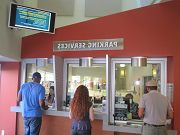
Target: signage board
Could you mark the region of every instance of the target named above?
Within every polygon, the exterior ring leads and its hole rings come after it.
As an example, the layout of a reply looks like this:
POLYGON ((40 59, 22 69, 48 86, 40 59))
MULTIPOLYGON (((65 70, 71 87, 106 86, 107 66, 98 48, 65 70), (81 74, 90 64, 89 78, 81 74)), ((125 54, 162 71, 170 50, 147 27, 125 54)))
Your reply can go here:
POLYGON ((68 41, 54 41, 53 45, 53 49, 54 53, 56 51, 76 51, 93 50, 123 50, 124 46, 123 45, 123 38, 118 38, 120 39, 106 39, 90 40, 84 40, 68 41))
POLYGON ((47 11, 47 10, 30 7, 29 7, 15 3, 11 3, 10 6, 9 16, 8 27, 15 28, 26 29, 40 31, 50 33, 54 33, 55 29, 55 21, 56 13, 51 11, 47 11))

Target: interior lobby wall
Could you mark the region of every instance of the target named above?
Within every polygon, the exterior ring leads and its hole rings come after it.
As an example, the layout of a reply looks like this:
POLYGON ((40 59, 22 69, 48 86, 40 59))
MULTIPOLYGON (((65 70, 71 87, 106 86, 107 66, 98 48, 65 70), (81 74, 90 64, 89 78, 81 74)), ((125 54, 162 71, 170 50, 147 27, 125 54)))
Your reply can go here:
MULTIPOLYGON (((105 57, 107 53, 111 57, 129 57, 136 56, 159 57, 172 56, 173 58, 174 81, 169 83, 174 83, 174 129, 177 130, 180 125, 179 120, 180 122, 180 108, 178 107, 179 97, 180 92, 178 87, 180 74, 179 69, 179 59, 180 55, 178 50, 180 41, 179 34, 180 36, 180 26, 179 28, 180 20, 180 0, 174 0, 172 1, 166 2, 128 11, 107 16, 102 17, 95 19, 71 25, 65 27, 57 28, 55 35, 49 35, 42 33, 25 37, 23 38, 22 45, 22 58, 52 58, 52 55, 56 55, 65 58, 76 57, 105 57), (114 50, 108 51, 104 50, 96 51, 67 51, 53 52, 53 41, 85 40, 96 39, 112 39, 115 38, 124 38, 124 50, 114 50)), ((171 76, 171 73, 167 77, 171 76)))

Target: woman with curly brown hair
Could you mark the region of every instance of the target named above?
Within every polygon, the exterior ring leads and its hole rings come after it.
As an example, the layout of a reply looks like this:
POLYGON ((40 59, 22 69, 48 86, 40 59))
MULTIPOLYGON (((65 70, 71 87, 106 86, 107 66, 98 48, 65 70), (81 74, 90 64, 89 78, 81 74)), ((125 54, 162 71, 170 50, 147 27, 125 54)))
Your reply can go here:
POLYGON ((94 119, 94 115, 92 102, 90 102, 88 88, 86 86, 82 85, 79 85, 76 90, 73 98, 70 105, 69 117, 70 119, 74 119, 71 126, 71 135, 91 135, 91 131, 92 127, 89 118, 92 122, 94 119))

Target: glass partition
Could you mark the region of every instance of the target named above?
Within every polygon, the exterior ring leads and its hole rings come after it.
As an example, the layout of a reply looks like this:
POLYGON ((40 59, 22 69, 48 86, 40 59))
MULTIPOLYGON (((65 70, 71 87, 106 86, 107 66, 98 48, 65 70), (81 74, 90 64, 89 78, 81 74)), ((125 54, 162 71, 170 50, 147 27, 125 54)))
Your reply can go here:
POLYGON ((145 86, 145 83, 150 80, 154 80, 158 82, 158 90, 161 94, 160 83, 161 85, 161 65, 159 64, 147 64, 147 67, 131 67, 131 64, 120 63, 116 63, 115 66, 115 115, 114 119, 117 120, 137 119, 141 119, 138 116, 138 106, 140 99, 142 95, 147 93, 147 90, 145 86))
POLYGON ((110 123, 114 123, 114 122, 118 123, 130 121, 144 121, 138 117, 138 106, 142 95, 147 93, 147 90, 145 86, 146 82, 150 80, 156 80, 158 85, 157 89, 160 93, 166 96, 167 94, 166 90, 167 86, 166 87, 167 81, 167 59, 165 58, 147 58, 147 66, 145 67, 132 67, 131 64, 131 59, 129 58, 113 58, 112 61, 112 82, 114 82, 111 87, 112 89, 112 94, 111 99, 112 97, 112 104, 111 102, 112 108, 112 112, 110 115, 110 123))
POLYGON ((54 86, 54 82, 53 69, 53 64, 49 64, 46 66, 44 66, 40 67, 35 65, 37 64, 26 64, 26 77, 25 82, 32 82, 32 76, 34 72, 38 72, 41 73, 41 78, 42 76, 40 84, 44 86, 46 91, 45 90, 45 95, 48 96, 49 94, 49 88, 52 86, 54 86))
POLYGON ((94 111, 101 112, 103 99, 104 101, 106 97, 106 64, 93 64, 93 66, 91 67, 80 67, 79 64, 68 64, 67 67, 67 76, 68 76, 67 80, 68 84, 66 97, 66 105, 68 108, 73 97, 77 87, 80 85, 85 85, 88 89, 89 91, 90 101, 93 102, 94 111))

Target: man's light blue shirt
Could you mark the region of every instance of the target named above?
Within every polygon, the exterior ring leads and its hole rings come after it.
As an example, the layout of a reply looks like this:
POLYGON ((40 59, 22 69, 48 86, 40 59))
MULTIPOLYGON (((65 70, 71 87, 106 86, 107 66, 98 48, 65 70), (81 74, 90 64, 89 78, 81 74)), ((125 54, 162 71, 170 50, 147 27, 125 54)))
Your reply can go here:
POLYGON ((45 89, 41 84, 33 82, 28 82, 30 83, 26 83, 22 85, 18 94, 21 94, 22 96, 22 116, 25 117, 42 117, 42 112, 41 108, 39 104, 39 99, 45 99, 45 89))

